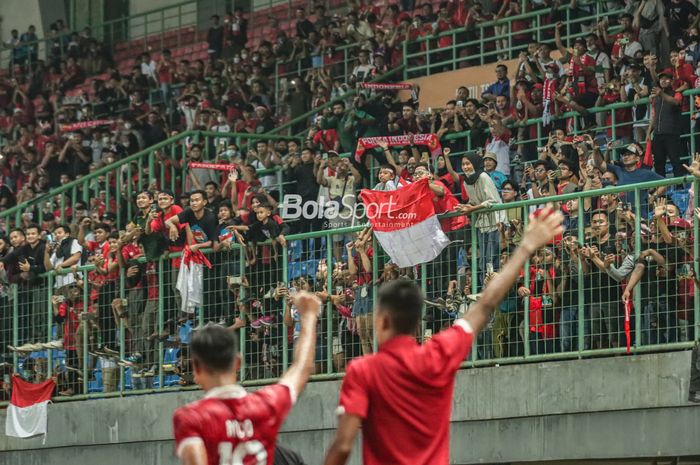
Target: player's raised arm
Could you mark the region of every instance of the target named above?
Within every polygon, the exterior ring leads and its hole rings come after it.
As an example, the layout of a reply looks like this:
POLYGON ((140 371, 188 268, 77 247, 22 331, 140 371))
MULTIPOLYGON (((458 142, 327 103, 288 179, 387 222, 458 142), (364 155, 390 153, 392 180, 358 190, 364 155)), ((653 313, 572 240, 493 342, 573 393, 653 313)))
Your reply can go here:
POLYGON ((283 375, 280 380, 280 384, 288 386, 292 392, 292 397, 300 395, 304 388, 313 370, 315 361, 316 331, 317 320, 321 309, 321 302, 317 296, 307 292, 298 292, 294 297, 294 303, 296 308, 299 313, 301 322, 301 332, 295 344, 294 358, 293 362, 289 368, 283 375))
POLYGON ((545 209, 539 211, 535 214, 530 215, 528 227, 520 245, 511 256, 506 264, 502 269, 487 285, 480 299, 474 304, 463 318, 468 322, 476 335, 484 328, 490 319, 491 315, 516 282, 525 263, 537 250, 547 245, 558 235, 562 234, 563 230, 562 222, 564 218, 560 211, 554 211, 550 203, 545 209))

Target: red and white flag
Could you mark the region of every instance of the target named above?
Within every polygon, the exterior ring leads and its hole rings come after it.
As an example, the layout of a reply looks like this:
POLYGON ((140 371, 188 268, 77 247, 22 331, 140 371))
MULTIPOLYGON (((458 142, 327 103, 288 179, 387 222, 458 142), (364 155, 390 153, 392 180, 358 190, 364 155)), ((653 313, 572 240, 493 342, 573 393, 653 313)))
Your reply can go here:
POLYGON ((11 437, 26 438, 47 433, 47 405, 55 388, 55 381, 49 380, 38 384, 28 383, 15 374, 12 378, 12 392, 10 404, 7 411, 6 422, 6 435, 11 437))
POLYGON ((392 191, 378 191, 366 189, 361 191, 360 197, 365 206, 367 215, 377 239, 394 263, 403 268, 425 263, 435 259, 450 242, 442 229, 435 212, 433 201, 435 194, 430 190, 427 178, 392 191))

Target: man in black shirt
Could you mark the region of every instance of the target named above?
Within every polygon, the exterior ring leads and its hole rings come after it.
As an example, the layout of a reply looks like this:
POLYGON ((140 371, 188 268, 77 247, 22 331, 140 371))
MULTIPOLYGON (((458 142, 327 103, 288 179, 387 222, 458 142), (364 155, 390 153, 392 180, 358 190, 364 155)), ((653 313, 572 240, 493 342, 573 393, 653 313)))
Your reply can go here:
POLYGON ((38 276, 45 272, 44 258, 46 243, 41 238, 41 232, 39 226, 35 224, 31 224, 26 228, 25 233, 26 242, 15 248, 0 260, 2 264, 10 270, 15 270, 20 273, 16 276, 12 276, 14 282, 19 284, 18 294, 19 316, 19 344, 21 345, 27 342, 44 342, 48 341, 46 314, 45 308, 41 303, 46 289, 43 285, 43 279, 38 276))
POLYGON ((609 229, 610 225, 608 215, 605 210, 597 210, 591 215, 592 237, 590 243, 581 250, 581 255, 587 259, 582 261, 582 270, 586 273, 585 300, 589 305, 591 325, 591 343, 590 347, 594 349, 621 346, 621 333, 623 313, 620 303, 620 291, 619 284, 608 275, 606 271, 598 268, 591 260, 596 255, 604 257, 611 254, 616 254, 615 240, 609 229))
MULTIPOLYGON (((195 190, 189 194, 189 206, 180 213, 168 219, 165 224, 168 229, 168 234, 171 241, 176 241, 180 234, 178 226, 182 224, 186 224, 187 243, 192 251, 208 248, 218 249, 218 224, 217 215, 207 208, 207 196, 204 190, 195 190)), ((220 294, 219 283, 214 270, 217 266, 215 254, 208 254, 208 258, 212 265, 211 269, 205 266, 202 273, 203 287, 203 307, 207 321, 219 321, 223 318, 225 310, 220 299, 215 298, 220 294)))
POLYGON ((221 56, 223 46, 224 34, 224 28, 219 24, 220 19, 218 15, 212 15, 210 19, 212 20, 212 25, 208 31, 207 39, 208 45, 208 52, 209 56, 212 61, 218 60, 221 56))
POLYGON ((306 17, 304 8, 299 7, 296 11, 296 19, 297 17, 296 30, 297 36, 303 39, 307 39, 312 31, 315 31, 314 25, 306 17))
POLYGON ((181 224, 187 224, 187 242, 193 251, 206 248, 215 248, 218 244, 218 237, 217 230, 218 222, 215 214, 206 208, 207 202, 207 196, 205 191, 201 190, 195 190, 190 193, 189 198, 189 207, 185 208, 181 213, 170 218, 166 222, 166 226, 169 231, 169 237, 171 241, 177 241, 180 234, 178 226, 181 224))

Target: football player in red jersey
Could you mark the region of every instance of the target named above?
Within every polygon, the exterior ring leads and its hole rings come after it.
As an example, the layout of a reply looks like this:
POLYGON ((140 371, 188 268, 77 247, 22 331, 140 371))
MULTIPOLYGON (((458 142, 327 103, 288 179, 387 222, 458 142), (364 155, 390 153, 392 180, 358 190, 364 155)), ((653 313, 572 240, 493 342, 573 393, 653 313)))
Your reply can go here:
POLYGON ((325 465, 342 465, 346 463, 358 431, 362 427, 363 459, 364 465, 447 465, 449 461, 449 424, 456 371, 469 353, 474 339, 489 321, 492 313, 515 283, 528 258, 562 232, 563 215, 549 207, 532 215, 521 244, 501 271, 491 278, 481 297, 454 326, 437 334, 421 346, 416 342, 415 332, 420 323, 423 297, 419 287, 413 282, 401 280, 391 281, 379 290, 376 309, 374 313, 374 326, 379 346, 377 353, 353 360, 348 366, 341 388, 338 412, 339 424, 335 439, 326 457, 325 465))
POLYGON ((238 342, 236 334, 218 325, 208 325, 193 334, 191 345, 195 381, 206 391, 205 398, 175 410, 173 420, 177 454, 183 465, 272 465, 277 434, 279 429, 299 394, 303 389, 314 367, 317 319, 321 308, 321 302, 315 295, 300 291, 293 299, 301 318, 301 333, 296 343, 294 361, 278 383, 250 393, 246 392, 237 382, 237 372, 240 367, 240 358, 237 352, 238 342))

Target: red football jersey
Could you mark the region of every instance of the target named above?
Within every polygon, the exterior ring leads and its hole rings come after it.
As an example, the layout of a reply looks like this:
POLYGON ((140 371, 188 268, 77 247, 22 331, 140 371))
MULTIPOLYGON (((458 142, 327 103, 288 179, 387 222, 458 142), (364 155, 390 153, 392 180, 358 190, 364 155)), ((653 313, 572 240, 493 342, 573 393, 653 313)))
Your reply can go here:
POLYGON ((248 394, 240 385, 221 386, 208 391, 203 399, 177 409, 174 414, 173 421, 177 456, 180 457, 185 447, 194 442, 202 442, 207 449, 208 465, 272 465, 277 435, 279 429, 295 401, 295 395, 290 387, 282 384, 276 384, 248 394))
POLYGON ((473 340, 473 333, 469 324, 461 318, 454 326, 437 334, 422 346, 417 343, 413 337, 405 335, 395 337, 381 345, 377 353, 354 360, 348 365, 341 389, 338 413, 358 416, 362 419, 363 461, 365 465, 405 464, 415 465, 434 464, 445 465, 449 463, 449 429, 455 373, 470 351, 473 340))

